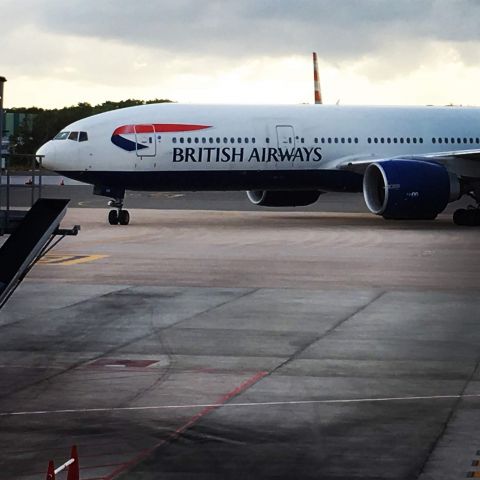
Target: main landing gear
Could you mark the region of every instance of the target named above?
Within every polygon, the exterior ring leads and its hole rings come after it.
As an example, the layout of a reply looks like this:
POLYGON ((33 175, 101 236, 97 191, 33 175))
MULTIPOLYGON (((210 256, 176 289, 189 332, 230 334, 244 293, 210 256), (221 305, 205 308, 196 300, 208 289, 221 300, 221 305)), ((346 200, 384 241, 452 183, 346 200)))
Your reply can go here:
POLYGON ((115 208, 110 211, 108 215, 108 220, 110 225, 128 225, 130 220, 130 215, 128 211, 123 209, 123 199, 115 199, 108 202, 108 205, 115 208))
POLYGON ((123 209, 125 193, 125 188, 111 187, 100 185, 95 185, 93 193, 96 195, 105 196, 113 199, 107 203, 108 205, 113 208, 108 215, 108 221, 110 225, 128 225, 130 221, 130 215, 128 210, 123 209))
POLYGON ((475 190, 474 192, 470 192, 468 195, 475 200, 477 206, 471 206, 466 209, 459 209, 455 211, 453 216, 453 220, 456 225, 465 226, 480 226, 480 190, 475 190))

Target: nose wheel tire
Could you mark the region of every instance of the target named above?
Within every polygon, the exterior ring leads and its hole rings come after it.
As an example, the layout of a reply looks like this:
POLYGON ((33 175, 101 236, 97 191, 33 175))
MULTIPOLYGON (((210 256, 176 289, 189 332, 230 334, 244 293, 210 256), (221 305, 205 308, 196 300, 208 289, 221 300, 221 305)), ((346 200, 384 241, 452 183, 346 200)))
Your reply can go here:
POLYGON ((118 215, 118 223, 121 225, 128 225, 130 220, 130 216, 128 210, 121 210, 118 215))
POLYGON ((130 216, 128 211, 126 210, 110 210, 108 217, 108 221, 110 225, 128 225, 130 220, 130 216))
POLYGON ((108 217, 109 224, 112 225, 117 225, 119 222, 119 218, 118 214, 116 210, 110 210, 108 217))

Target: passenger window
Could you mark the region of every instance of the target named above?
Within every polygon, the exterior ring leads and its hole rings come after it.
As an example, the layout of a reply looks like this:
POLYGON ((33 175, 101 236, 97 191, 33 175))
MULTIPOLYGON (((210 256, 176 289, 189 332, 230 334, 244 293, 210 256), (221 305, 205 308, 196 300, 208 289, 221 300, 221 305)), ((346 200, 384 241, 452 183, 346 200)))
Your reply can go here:
MULTIPOLYGON (((82 131, 79 135, 79 142, 89 141, 88 140, 88 136, 87 132, 82 131)), ((160 136, 159 139, 161 138, 160 136)))
POLYGON ((434 138, 432 138, 432 143, 435 144, 436 143, 436 139, 434 138))
POLYGON ((214 143, 214 140, 211 136, 209 139, 209 143, 212 144, 214 143))
POLYGON ((242 143, 242 139, 239 137, 238 136, 237 140, 240 145, 242 143))
POLYGON ((369 137, 367 140, 367 141, 370 145, 372 143, 372 139, 369 137))
POLYGON ((256 140, 253 136, 251 140, 254 145, 256 142, 256 140))
POLYGON ((191 137, 187 137, 187 143, 191 143, 192 141, 191 137))
POLYGON ((270 143, 270 137, 269 139, 267 136, 266 141, 267 144, 270 143))
POLYGON ((359 139, 356 137, 354 140, 355 144, 358 144, 359 143, 359 139))
POLYGON ((184 137, 180 137, 180 143, 182 143, 183 145, 184 141, 184 137))
POLYGON ((383 145, 384 142, 384 140, 383 136, 380 140, 380 141, 383 145))
POLYGON ((197 137, 195 137, 194 141, 197 145, 199 142, 199 138, 197 137))
POLYGON ((341 139, 341 143, 344 144, 345 143, 345 139, 343 136, 341 139))
POLYGON ((404 144, 404 139, 402 136, 400 139, 400 144, 404 144))
POLYGON ((418 143, 417 142, 417 140, 415 137, 412 139, 414 144, 418 143))
POLYGON ((317 144, 318 143, 318 139, 316 136, 314 139, 314 143, 317 144))
POLYGON ((245 138, 245 143, 248 144, 249 142, 249 140, 246 136, 245 138))
POLYGON ((68 137, 69 140, 78 141, 78 132, 71 132, 68 137))
POLYGON ((422 144, 423 144, 423 138, 419 138, 419 143, 422 144))
POLYGON ((204 137, 203 136, 201 140, 204 145, 207 141, 208 140, 204 137))
POLYGON ((396 144, 398 143, 398 141, 397 137, 394 137, 393 139, 393 143, 396 144))
POLYGON ((230 139, 230 143, 234 144, 235 142, 235 141, 234 137, 231 137, 230 139))
POLYGON ((177 143, 177 138, 175 137, 172 138, 172 143, 177 143))

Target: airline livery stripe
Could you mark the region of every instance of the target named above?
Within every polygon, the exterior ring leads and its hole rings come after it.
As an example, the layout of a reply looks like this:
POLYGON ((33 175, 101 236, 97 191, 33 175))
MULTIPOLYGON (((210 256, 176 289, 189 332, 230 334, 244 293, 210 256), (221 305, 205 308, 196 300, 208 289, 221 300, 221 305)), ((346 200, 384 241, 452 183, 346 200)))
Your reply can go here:
POLYGON ((118 127, 114 132, 113 135, 129 134, 140 133, 151 133, 153 132, 158 133, 181 132, 194 131, 206 129, 211 128, 211 126, 202 125, 182 124, 141 124, 139 125, 126 125, 118 127))

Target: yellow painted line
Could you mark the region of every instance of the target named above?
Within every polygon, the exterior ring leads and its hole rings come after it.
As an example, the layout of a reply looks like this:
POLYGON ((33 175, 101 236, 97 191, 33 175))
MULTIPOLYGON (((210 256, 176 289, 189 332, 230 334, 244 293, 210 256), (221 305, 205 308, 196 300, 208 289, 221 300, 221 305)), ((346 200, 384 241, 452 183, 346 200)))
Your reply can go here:
POLYGON ((51 253, 44 256, 38 263, 44 265, 57 265, 68 266, 81 264, 90 262, 105 258, 109 256, 105 255, 76 255, 72 254, 68 255, 66 254, 51 254, 51 253))

